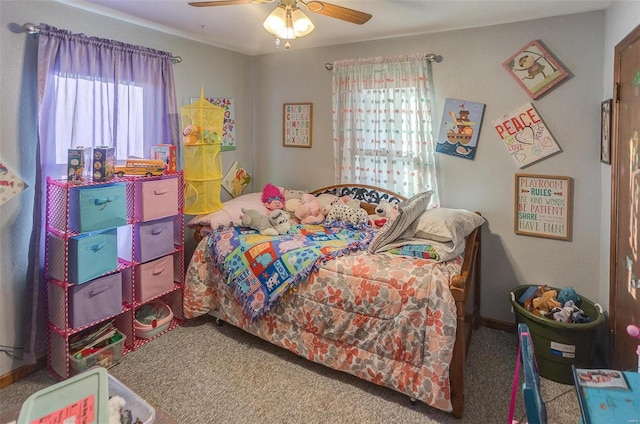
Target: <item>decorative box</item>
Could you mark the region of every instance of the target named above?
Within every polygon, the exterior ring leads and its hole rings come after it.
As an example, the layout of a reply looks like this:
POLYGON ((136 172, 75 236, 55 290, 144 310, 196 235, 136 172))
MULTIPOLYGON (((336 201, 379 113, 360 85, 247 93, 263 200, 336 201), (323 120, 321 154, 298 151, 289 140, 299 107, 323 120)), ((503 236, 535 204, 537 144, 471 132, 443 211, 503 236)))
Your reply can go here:
POLYGON ((135 270, 136 288, 136 298, 139 302, 143 302, 149 299, 172 289, 174 285, 174 270, 173 255, 168 255, 161 258, 139 265, 135 270))
POLYGON ((105 185, 80 187, 70 189, 69 200, 69 225, 71 229, 77 232, 83 232, 99 230, 116 227, 127 224, 126 195, 126 188, 124 183, 114 183, 105 185))
POLYGON ((69 238, 68 245, 68 280, 73 283, 77 284, 81 284, 107 273, 116 270, 118 265, 117 250, 117 229, 106 230, 106 231, 86 233, 69 238))
POLYGON ((134 257, 137 262, 145 262, 171 253, 174 249, 174 235, 173 216, 152 221, 144 222, 135 225, 134 230, 134 257))
POLYGON ((93 149, 93 182, 103 182, 108 181, 114 178, 114 174, 116 159, 115 147, 105 146, 98 146, 93 149))
POLYGON ((165 169, 169 172, 176 172, 177 168, 176 149, 176 145, 166 144, 159 144, 151 147, 151 159, 158 160, 162 160, 165 164, 165 169))
POLYGON ((68 149, 68 169, 67 178, 69 182, 74 184, 89 181, 91 178, 91 148, 79 146, 77 147, 68 149))
POLYGON ((71 327, 76 328, 92 323, 117 314, 122 311, 122 276, 120 272, 106 276, 98 278, 84 284, 71 286, 69 290, 70 322, 71 327))
POLYGON ((178 178, 165 178, 163 179, 148 181, 136 181, 135 185, 136 219, 146 221, 175 215, 179 213, 178 200, 178 178))

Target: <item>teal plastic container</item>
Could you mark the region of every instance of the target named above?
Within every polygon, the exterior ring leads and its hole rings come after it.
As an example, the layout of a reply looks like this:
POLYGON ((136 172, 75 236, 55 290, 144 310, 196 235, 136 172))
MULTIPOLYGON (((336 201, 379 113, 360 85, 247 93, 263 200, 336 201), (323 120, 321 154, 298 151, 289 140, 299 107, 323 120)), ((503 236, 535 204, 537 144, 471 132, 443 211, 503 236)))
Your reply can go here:
MULTIPOLYGON (((558 322, 552 319, 538 317, 525 309, 518 300, 531 285, 522 285, 514 288, 510 293, 510 298, 516 317, 516 324, 525 323, 529 328, 533 342, 536 360, 540 375, 550 380, 564 384, 573 384, 573 376, 571 366, 574 365, 578 368, 588 368, 592 366, 596 344, 596 332, 603 323, 604 319, 601 307, 583 296, 582 295, 580 307, 592 322, 575 324, 558 322)), ((548 287, 559 292, 559 288, 548 287)))

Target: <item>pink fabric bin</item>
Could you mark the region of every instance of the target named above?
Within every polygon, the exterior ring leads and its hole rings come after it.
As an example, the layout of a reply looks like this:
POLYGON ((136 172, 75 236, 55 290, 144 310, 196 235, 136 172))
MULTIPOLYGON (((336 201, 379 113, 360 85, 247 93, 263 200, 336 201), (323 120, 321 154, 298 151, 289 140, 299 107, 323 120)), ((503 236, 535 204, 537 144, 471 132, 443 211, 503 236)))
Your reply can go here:
POLYGON ((143 221, 147 221, 175 215, 179 213, 178 198, 178 178, 167 178, 163 179, 146 181, 136 181, 135 186, 135 219, 143 221))
POLYGON ((174 285, 174 264, 172 255, 168 255, 140 265, 135 270, 136 285, 136 297, 137 301, 142 302, 172 289, 174 285))

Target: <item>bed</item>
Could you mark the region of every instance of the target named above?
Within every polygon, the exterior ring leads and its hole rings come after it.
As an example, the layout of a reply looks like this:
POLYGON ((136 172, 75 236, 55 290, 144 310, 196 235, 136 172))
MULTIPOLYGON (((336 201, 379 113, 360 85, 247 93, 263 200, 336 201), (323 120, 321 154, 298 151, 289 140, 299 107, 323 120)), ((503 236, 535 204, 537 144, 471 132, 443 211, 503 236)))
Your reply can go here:
MULTIPOLYGON (((329 194, 354 198, 371 215, 380 201, 400 202, 400 215, 376 231, 368 225, 309 226, 293 224, 292 235, 269 237, 237 225, 239 208, 255 204, 255 194, 250 202, 247 194, 226 203, 225 208, 212 215, 193 218, 188 225, 194 229, 198 243, 186 272, 183 307, 186 319, 208 314, 315 362, 405 394, 414 402, 418 400, 459 417, 463 416, 465 363, 472 332, 479 324, 481 224, 485 221, 479 214, 464 210, 439 208, 427 210, 428 196, 426 192, 408 199, 383 189, 369 186, 342 184, 311 191, 313 195, 329 194), (272 252, 301 238, 301 232, 330 243, 316 249, 322 256, 314 257, 288 274, 299 272, 305 276, 292 285, 283 287, 273 300, 256 288, 255 276, 231 267, 230 263, 249 259, 251 268, 262 260, 260 255, 251 256, 247 252, 258 250, 272 252), (229 247, 229 239, 253 240, 254 245, 229 247), (407 254, 407 247, 417 253, 407 254), (442 229, 452 234, 439 234, 442 229)), ((289 265, 307 254, 303 253, 280 260, 280 268, 267 264, 259 265, 259 271, 266 275, 268 267, 282 271, 282 262, 289 265)))

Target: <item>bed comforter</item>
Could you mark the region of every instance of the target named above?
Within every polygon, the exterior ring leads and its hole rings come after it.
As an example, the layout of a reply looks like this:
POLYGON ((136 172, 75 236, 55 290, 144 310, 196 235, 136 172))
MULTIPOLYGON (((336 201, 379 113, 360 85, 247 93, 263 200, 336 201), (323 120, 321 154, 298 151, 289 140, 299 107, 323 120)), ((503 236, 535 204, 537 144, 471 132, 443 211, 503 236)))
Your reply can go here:
POLYGON ((192 318, 214 311, 216 316, 233 325, 313 361, 403 393, 444 411, 452 411, 449 371, 456 334, 456 307, 449 287, 452 276, 460 272, 463 257, 439 263, 432 259, 413 258, 387 253, 372 254, 365 251, 357 251, 321 263, 310 276, 281 298, 270 310, 255 321, 245 310, 212 258, 207 236, 198 244, 186 273, 183 304, 185 318, 192 318))

